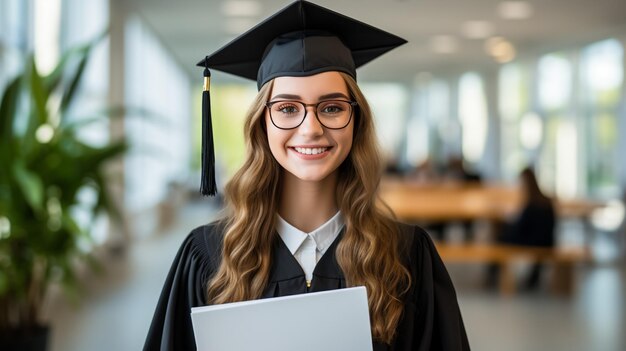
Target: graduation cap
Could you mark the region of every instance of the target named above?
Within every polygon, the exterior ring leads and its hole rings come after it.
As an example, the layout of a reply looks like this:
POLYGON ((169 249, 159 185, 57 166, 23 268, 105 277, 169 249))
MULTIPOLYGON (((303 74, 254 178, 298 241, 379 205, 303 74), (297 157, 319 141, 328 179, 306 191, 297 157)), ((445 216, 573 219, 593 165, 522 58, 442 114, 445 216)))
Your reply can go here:
POLYGON ((210 68, 256 81, 259 89, 266 83, 274 78, 282 76, 308 76, 323 72, 332 71, 344 72, 356 79, 356 68, 405 43, 406 40, 364 23, 307 1, 296 1, 276 13, 221 48, 201 61, 197 65, 204 68, 203 115, 202 171, 201 194, 212 195, 216 193, 213 140, 210 107, 210 68))

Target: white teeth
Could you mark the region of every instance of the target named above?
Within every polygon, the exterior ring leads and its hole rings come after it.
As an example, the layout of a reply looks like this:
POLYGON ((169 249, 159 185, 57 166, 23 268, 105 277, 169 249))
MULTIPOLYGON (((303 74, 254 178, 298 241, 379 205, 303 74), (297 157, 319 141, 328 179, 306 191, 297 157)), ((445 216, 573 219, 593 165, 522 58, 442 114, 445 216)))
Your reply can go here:
POLYGON ((307 148, 295 147, 294 149, 298 152, 302 154, 306 154, 309 155, 314 154, 312 155, 320 154, 324 152, 328 149, 327 147, 321 148, 307 148))

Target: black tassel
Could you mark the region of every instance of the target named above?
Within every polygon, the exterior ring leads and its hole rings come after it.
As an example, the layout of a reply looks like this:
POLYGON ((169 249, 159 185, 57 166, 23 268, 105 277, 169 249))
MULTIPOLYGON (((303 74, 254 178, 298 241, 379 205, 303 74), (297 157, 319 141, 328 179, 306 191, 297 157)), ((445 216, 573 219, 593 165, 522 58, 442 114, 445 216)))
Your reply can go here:
POLYGON ((217 193, 215 175, 215 163, 214 146, 210 100, 210 72, 208 68, 208 64, 207 62, 203 73, 204 77, 204 85, 202 99, 202 159, 201 194, 205 196, 213 196, 217 193))

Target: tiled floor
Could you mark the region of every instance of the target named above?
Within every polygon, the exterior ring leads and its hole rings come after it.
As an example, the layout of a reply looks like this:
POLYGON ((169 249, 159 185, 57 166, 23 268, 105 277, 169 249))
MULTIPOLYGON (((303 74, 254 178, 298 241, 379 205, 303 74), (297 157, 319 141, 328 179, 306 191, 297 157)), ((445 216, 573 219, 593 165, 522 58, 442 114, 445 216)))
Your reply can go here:
MULTIPOLYGON (((482 266, 452 266, 450 272, 457 287, 460 304, 472 349, 481 351, 502 350, 515 351, 520 350, 570 350, 619 351, 626 350, 626 267, 616 264, 578 267, 576 293, 570 298, 555 297, 544 291, 525 293, 506 298, 485 290, 480 285, 482 266)), ((208 205, 189 205, 180 214, 174 227, 160 234, 144 238, 134 244, 125 258, 111 259, 107 275, 94 279, 86 289, 88 294, 76 306, 59 299, 52 305, 50 311, 54 325, 51 351, 81 351, 140 350, 142 346, 163 281, 176 251, 188 231, 212 218, 215 214, 208 205)))
MULTIPOLYGON (((458 284, 460 304, 471 344, 475 350, 572 350, 617 351, 626 349, 626 341, 624 334, 626 309, 624 298, 626 273, 614 267, 580 267, 578 274, 578 286, 573 297, 567 298, 553 296, 545 291, 523 292, 514 297, 503 297, 494 292, 486 292, 476 287, 458 284)), ((459 274, 452 269, 453 279, 458 280, 459 274)))

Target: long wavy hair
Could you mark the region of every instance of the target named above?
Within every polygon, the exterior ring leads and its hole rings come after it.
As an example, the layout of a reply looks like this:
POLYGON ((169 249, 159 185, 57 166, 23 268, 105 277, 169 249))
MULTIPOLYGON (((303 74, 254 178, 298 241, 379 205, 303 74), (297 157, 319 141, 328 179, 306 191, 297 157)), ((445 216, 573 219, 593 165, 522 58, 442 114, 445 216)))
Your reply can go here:
MULTIPOLYGON (((348 156, 338 169, 337 203, 345 219, 344 235, 336 249, 336 258, 349 286, 364 285, 367 289, 373 339, 391 344, 403 312, 403 298, 410 284, 410 276, 401 259, 399 231, 389 210, 378 205, 377 192, 382 172, 382 164, 376 140, 371 111, 365 98, 353 78, 340 72, 345 81, 351 96, 358 104, 355 114, 354 134, 352 148, 348 156)), ((268 100, 274 83, 270 82, 262 87, 250 109, 244 127, 247 155, 244 164, 225 187, 226 212, 221 265, 207 286, 208 303, 218 304, 259 298, 265 289, 270 274, 272 243, 276 240, 275 221, 281 189, 281 167, 271 154, 265 128, 265 104, 268 100)))

